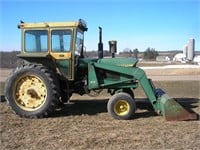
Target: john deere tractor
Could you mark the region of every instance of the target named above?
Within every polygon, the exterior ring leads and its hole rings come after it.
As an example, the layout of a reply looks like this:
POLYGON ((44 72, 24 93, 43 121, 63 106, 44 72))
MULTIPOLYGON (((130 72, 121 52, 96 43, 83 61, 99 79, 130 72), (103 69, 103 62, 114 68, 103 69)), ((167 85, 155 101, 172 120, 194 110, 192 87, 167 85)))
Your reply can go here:
POLYGON ((23 61, 10 75, 7 80, 5 88, 5 96, 13 111, 21 117, 32 118, 39 118, 46 117, 52 114, 56 108, 58 108, 60 103, 64 103, 69 100, 73 93, 77 93, 81 95, 95 93, 99 94, 101 90, 106 90, 111 96, 107 104, 108 113, 115 119, 129 119, 133 117, 136 110, 136 105, 133 92, 138 86, 140 84, 153 107, 156 113, 163 115, 168 120, 187 120, 196 118, 196 116, 189 113, 180 105, 176 101, 172 99, 160 89, 156 89, 150 79, 148 79, 144 71, 140 68, 136 66, 137 60, 133 58, 116 58, 114 57, 117 47, 116 41, 109 41, 109 46, 113 56, 110 58, 103 58, 102 30, 100 26, 99 29, 98 58, 88 58, 84 57, 84 33, 88 29, 85 21, 81 20, 74 22, 55 22, 27 23, 21 22, 18 26, 21 31, 21 53, 17 56, 23 60, 23 61))

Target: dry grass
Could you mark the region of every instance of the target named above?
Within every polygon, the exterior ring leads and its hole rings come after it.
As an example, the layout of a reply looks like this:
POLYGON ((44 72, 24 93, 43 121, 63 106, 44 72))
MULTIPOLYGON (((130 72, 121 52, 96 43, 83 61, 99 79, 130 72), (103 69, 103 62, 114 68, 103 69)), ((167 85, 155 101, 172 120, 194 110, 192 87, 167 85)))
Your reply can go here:
POLYGON ((183 68, 179 69, 181 68, 177 69, 179 68, 175 69, 171 69, 167 68, 168 69, 159 69, 161 70, 157 69, 151 69, 147 70, 149 69, 145 70, 145 71, 148 76, 151 75, 158 75, 163 76, 163 75, 167 76, 172 75, 180 76, 185 75, 199 75, 200 77, 200 69, 192 68, 183 68))
MULTIPOLYGON (((160 88, 164 90, 170 97, 177 98, 196 98, 200 99, 200 81, 161 81, 163 82, 158 81, 154 81, 154 86, 155 84, 156 88, 160 88)), ((139 88, 135 90, 135 96, 140 98, 144 98, 146 96, 140 86, 139 88)))

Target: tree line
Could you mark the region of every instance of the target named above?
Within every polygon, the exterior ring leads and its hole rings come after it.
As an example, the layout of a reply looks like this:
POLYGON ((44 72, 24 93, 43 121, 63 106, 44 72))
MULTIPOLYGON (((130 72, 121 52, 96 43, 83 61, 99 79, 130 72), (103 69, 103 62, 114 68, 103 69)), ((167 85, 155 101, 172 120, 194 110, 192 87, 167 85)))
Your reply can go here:
POLYGON ((137 59, 140 58, 144 59, 145 60, 156 60, 156 57, 159 56, 158 50, 157 52, 155 49, 156 48, 152 48, 148 47, 144 52, 138 52, 140 51, 136 48, 132 50, 133 49, 125 48, 122 53, 121 51, 119 54, 122 55, 129 55, 129 57, 133 57, 137 59))
MULTIPOLYGON (((148 48, 143 52, 138 52, 140 51, 136 48, 132 50, 128 48, 125 49, 117 55, 115 56, 124 57, 133 57, 137 59, 141 58, 147 60, 155 60, 158 55, 158 52, 153 48, 148 48)), ((0 52, 0 68, 15 68, 21 60, 17 57, 17 54, 21 53, 18 51, 14 51, 12 52, 0 52)), ((95 51, 90 51, 84 52, 84 56, 90 58, 94 57, 98 57, 98 53, 95 49, 95 51)), ((111 53, 109 51, 105 50, 104 53, 104 57, 111 57, 111 53)))
POLYGON ((17 66, 20 61, 20 60, 17 56, 17 54, 21 53, 18 51, 13 51, 11 52, 0 52, 0 68, 13 68, 17 67, 17 66))

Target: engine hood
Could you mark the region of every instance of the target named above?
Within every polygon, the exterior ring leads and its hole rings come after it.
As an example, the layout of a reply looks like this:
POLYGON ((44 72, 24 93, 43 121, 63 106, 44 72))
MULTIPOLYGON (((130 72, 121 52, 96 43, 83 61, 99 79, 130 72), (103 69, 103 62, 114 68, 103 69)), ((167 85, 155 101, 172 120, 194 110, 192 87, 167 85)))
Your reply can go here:
POLYGON ((102 63, 110 65, 120 66, 125 67, 132 67, 136 66, 136 65, 138 61, 137 59, 133 58, 102 58, 104 59, 100 59, 96 62, 98 63, 102 63))

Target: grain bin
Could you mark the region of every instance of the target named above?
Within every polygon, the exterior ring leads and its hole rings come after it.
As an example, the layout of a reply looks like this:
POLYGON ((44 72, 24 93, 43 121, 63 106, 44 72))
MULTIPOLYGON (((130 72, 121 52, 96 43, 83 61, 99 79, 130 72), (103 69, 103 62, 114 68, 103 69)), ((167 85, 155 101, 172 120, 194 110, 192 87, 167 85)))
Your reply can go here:
POLYGON ((183 53, 187 58, 187 54, 188 52, 187 53, 188 49, 188 45, 184 45, 183 49, 183 53))
POLYGON ((193 60, 194 54, 195 44, 195 40, 192 38, 190 38, 188 42, 188 46, 187 55, 188 60, 193 60))

